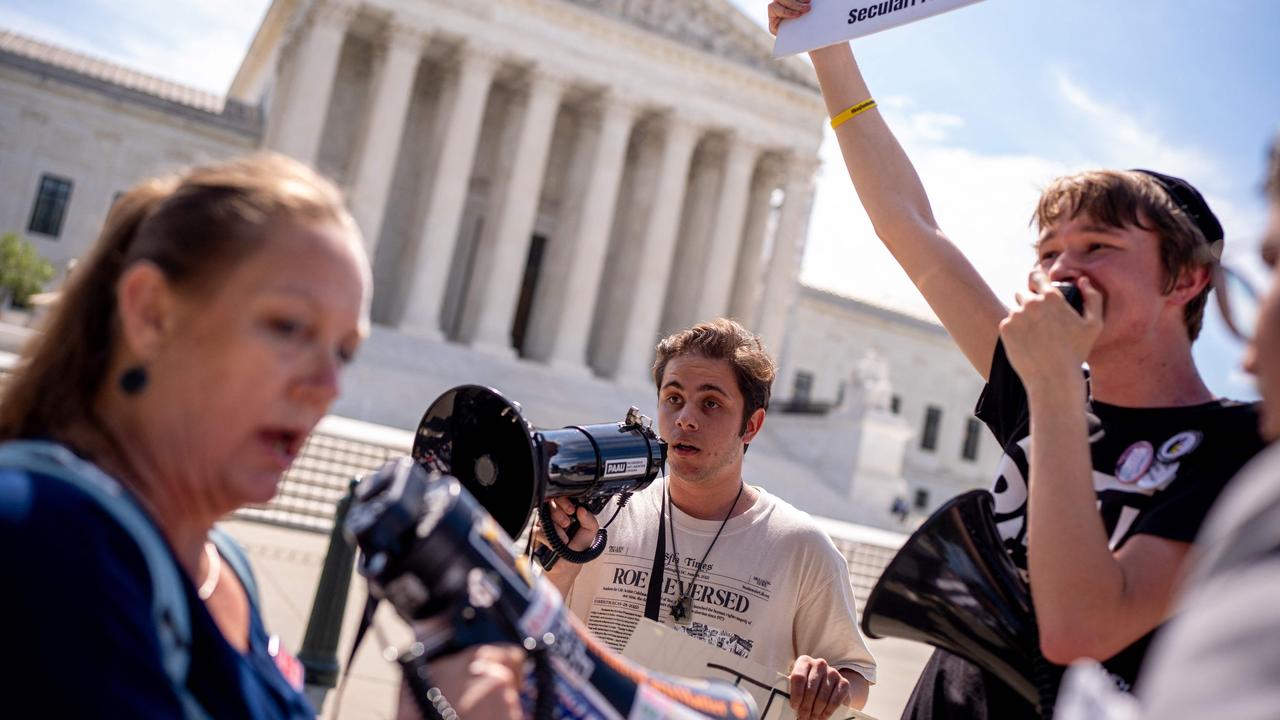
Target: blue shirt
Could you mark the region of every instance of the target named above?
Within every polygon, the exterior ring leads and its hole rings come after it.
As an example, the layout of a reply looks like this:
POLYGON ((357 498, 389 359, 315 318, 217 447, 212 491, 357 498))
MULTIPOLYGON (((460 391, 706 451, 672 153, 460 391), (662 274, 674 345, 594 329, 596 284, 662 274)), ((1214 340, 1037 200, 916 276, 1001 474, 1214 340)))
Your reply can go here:
MULTIPOLYGON (((152 585, 145 558, 133 539, 94 499, 65 481, 29 472, 0 469, 0 634, 4 641, 0 683, 5 708, 26 707, 43 717, 182 718, 182 704, 162 666, 159 638, 152 614, 152 585)), ((225 640, 185 572, 179 570, 190 615, 192 640, 187 688, 212 718, 314 718, 316 714, 302 694, 285 681, 268 649, 269 640, 256 606, 252 602, 248 653, 242 654, 225 640)))

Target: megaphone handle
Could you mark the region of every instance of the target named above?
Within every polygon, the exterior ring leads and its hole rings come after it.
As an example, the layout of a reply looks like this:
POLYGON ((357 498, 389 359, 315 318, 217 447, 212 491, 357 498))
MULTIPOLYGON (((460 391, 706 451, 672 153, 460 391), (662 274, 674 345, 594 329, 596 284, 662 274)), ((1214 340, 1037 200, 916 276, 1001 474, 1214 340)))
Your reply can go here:
MULTIPOLYGON (((534 551, 533 556, 545 570, 551 570, 558 561, 560 556, 550 545, 539 545, 534 551)), ((566 537, 572 538, 582 526, 576 517, 571 517, 569 526, 565 530, 566 537)), ((554 528, 543 522, 542 526, 544 534, 555 532, 554 528)), ((540 509, 540 522, 542 520, 540 509)))
MULTIPOLYGON (((575 550, 569 547, 567 543, 561 539, 556 529, 548 508, 548 503, 544 502, 538 508, 539 518, 546 540, 554 554, 577 564, 584 564, 597 558, 604 552, 607 541, 607 531, 603 528, 598 530, 591 546, 582 551, 575 550)), ((566 537, 572 538, 581 527, 576 518, 571 518, 570 524, 566 529, 566 537)), ((543 568, 548 570, 550 566, 544 563, 543 568)))

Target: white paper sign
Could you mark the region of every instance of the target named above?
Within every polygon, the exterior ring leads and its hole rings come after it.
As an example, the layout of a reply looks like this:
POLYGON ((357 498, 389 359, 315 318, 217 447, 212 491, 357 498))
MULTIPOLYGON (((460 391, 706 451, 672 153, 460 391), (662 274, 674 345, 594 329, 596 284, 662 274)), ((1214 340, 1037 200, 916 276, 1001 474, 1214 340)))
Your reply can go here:
MULTIPOLYGON (((786 676, 649 620, 642 617, 624 650, 623 655, 643 666, 670 675, 722 680, 735 684, 752 695, 761 720, 794 720, 795 714, 790 708, 789 681, 786 676)), ((876 720, 869 715, 842 706, 831 716, 831 720, 876 720)))
POLYGON ((811 10, 802 17, 783 21, 779 27, 774 48, 774 57, 781 57, 820 48, 919 20, 975 3, 981 0, 811 0, 811 10))

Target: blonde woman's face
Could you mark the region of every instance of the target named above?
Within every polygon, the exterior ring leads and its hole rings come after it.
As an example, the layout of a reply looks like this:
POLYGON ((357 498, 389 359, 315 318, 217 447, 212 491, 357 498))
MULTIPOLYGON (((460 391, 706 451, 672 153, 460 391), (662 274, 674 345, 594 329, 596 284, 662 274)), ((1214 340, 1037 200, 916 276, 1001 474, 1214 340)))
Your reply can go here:
POLYGON ((313 225, 283 223, 261 249, 231 269, 212 292, 200 297, 179 297, 173 315, 177 322, 148 370, 152 379, 146 391, 154 449, 186 487, 180 489, 202 508, 224 512, 248 503, 264 503, 274 495, 281 475, 293 461, 306 438, 340 392, 339 376, 367 333, 367 311, 370 289, 368 264, 358 239, 349 229, 336 223, 313 225))

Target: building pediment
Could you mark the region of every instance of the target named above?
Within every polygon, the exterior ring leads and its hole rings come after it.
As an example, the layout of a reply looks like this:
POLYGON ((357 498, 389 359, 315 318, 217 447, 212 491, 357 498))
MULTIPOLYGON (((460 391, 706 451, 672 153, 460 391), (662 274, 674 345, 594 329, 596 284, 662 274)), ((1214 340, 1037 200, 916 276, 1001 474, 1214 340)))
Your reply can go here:
MULTIPOLYGON (((766 32, 744 15, 727 0, 563 0, 616 18, 697 49, 758 70, 790 82, 817 89, 812 72, 805 63, 794 58, 776 59, 772 57, 772 40, 766 32)), ((764 12, 763 2, 759 11, 764 12)))

